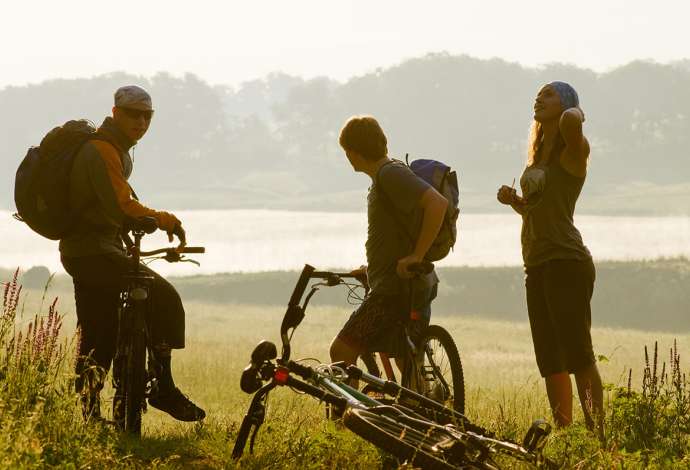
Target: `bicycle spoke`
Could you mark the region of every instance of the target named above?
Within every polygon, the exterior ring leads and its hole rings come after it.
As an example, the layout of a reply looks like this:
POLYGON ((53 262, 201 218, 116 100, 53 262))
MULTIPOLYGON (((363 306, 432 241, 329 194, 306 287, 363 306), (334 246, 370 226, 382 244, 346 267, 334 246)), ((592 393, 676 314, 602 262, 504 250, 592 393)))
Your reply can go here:
POLYGON ((430 343, 431 357, 426 356, 429 361, 429 367, 433 368, 435 374, 440 374, 446 382, 451 390, 451 394, 453 392, 452 375, 450 367, 450 362, 447 357, 445 350, 437 339, 433 339, 430 343))

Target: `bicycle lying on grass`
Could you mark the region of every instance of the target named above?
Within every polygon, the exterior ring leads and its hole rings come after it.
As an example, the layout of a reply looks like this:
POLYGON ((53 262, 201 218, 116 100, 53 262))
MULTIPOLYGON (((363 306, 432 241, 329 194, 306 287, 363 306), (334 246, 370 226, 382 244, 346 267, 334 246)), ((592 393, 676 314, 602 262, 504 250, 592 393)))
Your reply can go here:
MULTIPOLYGON (((409 317, 401 320, 399 327, 401 337, 398 343, 402 345, 400 356, 396 361, 402 364, 401 385, 418 392, 464 414, 464 376, 459 352, 450 334, 440 325, 428 325, 422 315, 413 308, 415 304, 411 288, 408 303, 409 317)), ((346 286, 349 290, 348 300, 354 299, 353 306, 364 299, 356 292, 356 288, 364 288, 366 296, 368 292, 368 284, 355 273, 312 272, 310 277, 322 279, 322 282, 314 284, 306 299, 310 299, 320 287, 346 286), (356 284, 348 280, 357 280, 356 284)), ((369 352, 362 355, 362 360, 370 374, 380 377, 382 367, 388 380, 398 382, 388 354, 382 352, 378 353, 380 368, 374 353, 369 352)), ((424 262, 412 267, 411 271, 416 277, 430 273, 434 267, 430 262, 424 262)))
POLYGON ((306 265, 293 292, 281 325, 282 355, 277 359, 277 346, 267 341, 260 342, 252 352, 250 364, 243 371, 240 384, 243 391, 254 395, 235 442, 233 458, 241 458, 248 439, 252 453, 257 432, 265 420, 266 402, 269 392, 279 386, 286 386, 314 397, 331 406, 336 415, 341 416, 344 426, 363 438, 400 459, 423 468, 438 469, 471 468, 492 469, 499 468, 495 461, 496 454, 505 454, 533 464, 548 463, 541 452, 551 426, 542 421, 535 421, 521 444, 495 438, 490 432, 470 422, 463 414, 436 401, 390 380, 385 380, 351 365, 347 367, 344 363, 322 364, 313 368, 290 359, 292 335, 305 317, 305 310, 318 285, 313 288, 300 305, 305 290, 310 279, 326 279, 326 286, 338 273, 316 272, 313 267, 306 265), (346 384, 351 380, 362 380, 371 388, 388 397, 386 402, 373 398, 346 384))
POLYGON ((124 279, 125 283, 120 295, 120 305, 118 311, 118 327, 115 356, 113 362, 113 385, 115 389, 113 400, 113 418, 117 429, 137 435, 141 433, 142 412, 146 411, 146 398, 157 394, 157 371, 159 367, 150 348, 146 316, 152 307, 149 294, 154 277, 141 269, 141 258, 164 259, 169 262, 197 262, 183 258, 183 254, 198 254, 205 253, 205 247, 164 248, 145 252, 141 251, 141 241, 145 234, 153 233, 158 227, 155 219, 148 217, 130 221, 130 229, 134 237, 129 250, 131 257, 131 269, 124 279))

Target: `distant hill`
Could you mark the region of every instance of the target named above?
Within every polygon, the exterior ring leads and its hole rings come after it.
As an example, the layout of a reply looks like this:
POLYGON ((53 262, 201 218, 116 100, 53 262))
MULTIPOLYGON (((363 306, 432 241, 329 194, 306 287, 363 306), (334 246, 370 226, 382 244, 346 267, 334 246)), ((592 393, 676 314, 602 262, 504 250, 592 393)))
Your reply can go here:
POLYGON ((446 54, 431 54, 340 83, 323 77, 310 80, 278 73, 236 87, 210 86, 193 75, 174 77, 163 72, 149 79, 117 72, 88 79, 58 80, 0 90, 0 155, 8 169, 0 175, 0 208, 12 208, 13 173, 29 145, 38 143, 45 131, 71 118, 85 117, 99 123, 112 107, 112 91, 122 84, 137 83, 150 89, 157 110, 150 132, 134 150, 135 170, 132 182, 140 195, 149 205, 172 208, 279 208, 333 210, 362 210, 362 195, 369 183, 364 176, 353 174, 336 141, 343 122, 353 113, 377 115, 388 135, 391 155, 434 156, 460 169, 464 210, 485 211, 499 210, 495 202, 495 188, 519 175, 523 164, 534 96, 541 84, 556 79, 569 81, 578 89, 587 118, 586 132, 593 147, 589 180, 580 203, 580 212, 615 214, 690 214, 690 68, 687 61, 666 65, 637 61, 603 74, 558 63, 541 68, 527 68, 500 60, 484 60, 446 54))
MULTIPOLYGON (((690 289, 690 259, 679 258, 648 261, 614 262, 606 261, 596 262, 597 278, 592 303, 594 325, 655 331, 675 332, 681 335, 690 332, 690 289)), ((474 315, 486 318, 515 321, 527 321, 523 269, 518 267, 495 267, 487 268, 453 267, 439 269, 440 284, 438 297, 433 304, 434 313, 444 315, 474 315)), ((223 304, 285 305, 298 277, 298 272, 267 272, 222 274, 169 278, 186 302, 195 300, 223 304)), ((339 287, 331 289, 321 289, 311 304, 348 307, 346 289, 339 287)), ((58 275, 51 284, 51 295, 72 298, 72 281, 67 275, 58 275)), ((45 278, 42 268, 34 268, 21 276, 20 281, 27 287, 40 287, 45 278)), ((0 283, 11 279, 12 271, 0 267, 0 283)))

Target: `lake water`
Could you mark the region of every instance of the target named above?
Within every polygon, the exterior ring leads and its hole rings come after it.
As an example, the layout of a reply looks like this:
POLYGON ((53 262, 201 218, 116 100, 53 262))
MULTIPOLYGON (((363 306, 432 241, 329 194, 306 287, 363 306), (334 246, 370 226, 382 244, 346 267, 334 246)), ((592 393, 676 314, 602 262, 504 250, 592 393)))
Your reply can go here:
MULTIPOLYGON (((300 269, 306 262, 320 268, 337 267, 354 267, 365 263, 364 244, 366 233, 366 216, 362 213, 332 213, 253 210, 181 211, 175 213, 185 224, 189 245, 205 245, 208 253, 195 257, 202 263, 200 268, 190 264, 170 265, 160 260, 152 266, 161 273, 178 275, 226 272, 249 272, 300 269)), ((690 217, 618 217, 581 215, 575 220, 596 260, 631 260, 681 256, 690 257, 690 217)), ((519 236, 521 218, 512 214, 462 214, 459 226, 460 236, 454 251, 438 266, 496 266, 521 264, 519 236)), ((8 268, 44 265, 55 271, 62 272, 56 242, 48 241, 33 233, 23 224, 12 219, 10 212, 0 211, 0 266, 8 268)), ((144 240, 144 249, 152 249, 163 245, 168 241, 164 235, 156 234, 144 240)))

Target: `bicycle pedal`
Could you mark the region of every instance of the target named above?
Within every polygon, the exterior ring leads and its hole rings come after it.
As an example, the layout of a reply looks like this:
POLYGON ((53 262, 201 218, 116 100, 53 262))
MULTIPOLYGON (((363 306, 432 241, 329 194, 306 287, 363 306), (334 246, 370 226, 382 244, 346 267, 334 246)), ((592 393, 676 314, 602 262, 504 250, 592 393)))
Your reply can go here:
POLYGON ((456 439, 446 439, 433 446, 433 451, 440 452, 451 457, 454 460, 462 460, 466 457, 467 447, 464 443, 456 439))
POLYGON ((435 374, 435 370, 434 366, 429 365, 425 365, 423 366, 422 367, 422 372, 426 379, 429 380, 427 377, 431 377, 433 380, 433 378, 435 374))
POLYGON ((326 404, 326 416, 327 420, 334 421, 340 421, 342 418, 342 411, 338 410, 337 408, 330 404, 326 404))

